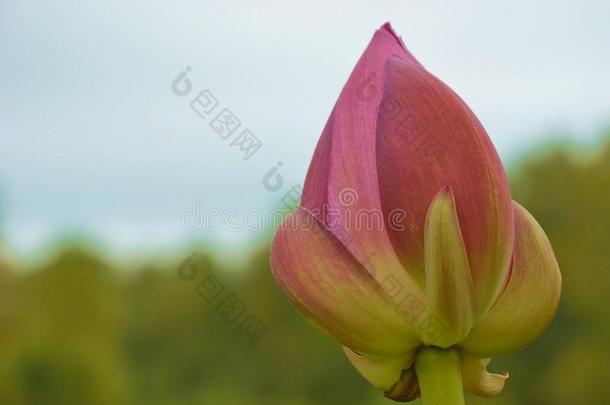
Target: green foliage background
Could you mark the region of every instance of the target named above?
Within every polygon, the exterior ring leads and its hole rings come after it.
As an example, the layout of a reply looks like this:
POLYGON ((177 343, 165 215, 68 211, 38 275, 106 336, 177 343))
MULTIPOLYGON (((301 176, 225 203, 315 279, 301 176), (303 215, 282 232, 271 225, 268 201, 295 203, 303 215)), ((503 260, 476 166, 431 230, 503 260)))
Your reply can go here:
MULTIPOLYGON (((149 263, 129 271, 117 268, 93 249, 68 248, 37 268, 23 268, 4 259, 0 264, 0 322, 0 405, 60 405, 279 404, 305 405, 322 404, 388 404, 381 394, 369 386, 348 363, 338 345, 305 322, 276 287, 269 270, 266 246, 262 246, 242 271, 223 268, 205 255, 203 246, 194 260, 199 271, 193 280, 185 280, 177 274, 178 263, 149 263), (198 287, 209 273, 221 280, 227 293, 234 293, 269 329, 253 346, 245 332, 224 320, 216 310, 221 298, 209 304, 197 292, 198 287)), ((610 295, 610 142, 603 142, 588 152, 575 152, 570 144, 548 147, 533 153, 509 168, 514 198, 534 214, 547 232, 558 258, 564 279, 562 301, 555 320, 540 340, 522 351, 493 360, 491 370, 510 370, 511 376, 502 395, 486 400, 469 395, 469 404, 534 404, 539 405, 610 404, 610 381, 606 367, 610 356, 610 313, 607 306, 610 295)))

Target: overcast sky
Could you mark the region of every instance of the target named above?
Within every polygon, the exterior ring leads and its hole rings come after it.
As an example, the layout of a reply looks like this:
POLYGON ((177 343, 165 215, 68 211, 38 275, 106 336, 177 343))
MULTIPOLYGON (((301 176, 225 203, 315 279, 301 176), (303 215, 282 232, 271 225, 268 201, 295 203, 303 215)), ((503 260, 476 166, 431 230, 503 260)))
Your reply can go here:
POLYGON ((338 93, 375 29, 389 20, 415 56, 466 100, 486 127, 505 163, 560 129, 587 142, 610 121, 610 82, 607 77, 610 64, 610 3, 601 0, 492 2, 488 1, 239 1, 43 1, 0 1, 0 193, 4 193, 3 226, 9 245, 21 251, 35 249, 68 230, 85 231, 119 248, 172 248, 185 240, 202 236, 224 245, 252 236, 252 232, 225 232, 184 229, 179 216, 200 198, 207 209, 267 209, 280 205, 282 191, 271 192, 262 187, 261 179, 279 160, 286 187, 302 183, 313 149, 338 93), (209 127, 210 120, 199 117, 189 106, 190 97, 179 97, 171 92, 171 81, 189 65, 193 93, 207 89, 264 143, 262 149, 248 161, 209 127))

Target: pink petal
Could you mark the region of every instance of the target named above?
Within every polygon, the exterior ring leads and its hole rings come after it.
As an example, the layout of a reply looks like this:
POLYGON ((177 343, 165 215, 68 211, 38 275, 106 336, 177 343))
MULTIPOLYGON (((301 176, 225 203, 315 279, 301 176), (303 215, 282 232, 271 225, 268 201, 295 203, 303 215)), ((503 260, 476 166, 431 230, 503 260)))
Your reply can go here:
POLYGON ((274 276, 287 295, 305 317, 345 345, 355 350, 373 354, 398 354, 407 353, 418 344, 413 328, 402 318, 392 301, 365 269, 357 262, 334 236, 324 228, 322 224, 305 210, 301 208, 289 215, 273 241, 271 252, 271 263, 274 276))
POLYGON ((449 185, 454 193, 458 217, 470 263, 474 283, 476 313, 480 315, 490 307, 505 281, 512 244, 513 226, 510 192, 504 170, 497 154, 483 127, 465 103, 447 86, 420 66, 398 57, 391 57, 388 62, 384 86, 384 95, 380 110, 377 129, 377 170, 381 198, 385 213, 398 209, 404 210, 413 231, 394 231, 389 226, 391 239, 403 265, 422 285, 424 276, 424 235, 423 230, 427 209, 438 190, 449 185))
POLYGON ((305 183, 302 205, 325 223, 347 249, 359 261, 365 264, 366 268, 391 295, 395 292, 386 286, 398 285, 402 293, 396 300, 403 300, 408 293, 420 300, 424 300, 421 288, 414 284, 398 260, 386 232, 378 187, 375 147, 378 108, 381 101, 386 62, 391 57, 399 58, 405 63, 415 66, 420 66, 393 31, 389 24, 384 24, 376 33, 359 61, 342 91, 319 141, 305 183), (371 226, 360 226, 353 217, 357 213, 367 218, 357 222, 370 221, 371 226))

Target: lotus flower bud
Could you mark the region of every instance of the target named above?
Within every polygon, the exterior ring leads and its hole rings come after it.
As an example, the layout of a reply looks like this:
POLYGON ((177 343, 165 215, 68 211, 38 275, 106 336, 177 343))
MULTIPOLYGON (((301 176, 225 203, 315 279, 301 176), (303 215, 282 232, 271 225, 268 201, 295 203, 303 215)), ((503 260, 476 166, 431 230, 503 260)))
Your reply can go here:
POLYGON ((425 69, 407 49, 388 23, 376 32, 345 85, 321 135, 307 175, 300 207, 289 215, 273 240, 270 258, 274 277, 293 303, 306 318, 339 342, 355 368, 371 383, 385 392, 385 396, 400 401, 410 401, 420 395, 434 397, 427 375, 437 366, 476 394, 492 395, 501 391, 507 375, 490 373, 485 369, 491 357, 519 349, 539 336, 552 318, 559 302, 561 278, 553 251, 541 227, 525 209, 512 200, 503 166, 484 128, 466 104, 451 89, 425 69))

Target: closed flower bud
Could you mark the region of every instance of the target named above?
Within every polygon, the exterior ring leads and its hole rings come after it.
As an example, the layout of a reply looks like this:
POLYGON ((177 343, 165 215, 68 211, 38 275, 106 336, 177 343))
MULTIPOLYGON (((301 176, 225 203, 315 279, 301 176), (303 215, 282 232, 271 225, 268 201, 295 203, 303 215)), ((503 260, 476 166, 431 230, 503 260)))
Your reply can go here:
POLYGON ((271 251, 272 271, 278 283, 303 315, 342 345, 348 358, 363 377, 397 401, 408 401, 420 396, 434 398, 434 387, 429 385, 428 374, 443 371, 466 388, 482 396, 500 393, 507 375, 489 373, 486 368, 491 357, 519 349, 539 336, 552 318, 559 302, 561 278, 553 251, 541 227, 525 209, 512 200, 503 166, 484 128, 463 100, 415 59, 387 23, 377 31, 345 85, 323 131, 308 172, 300 207, 290 214, 275 236, 271 251))

